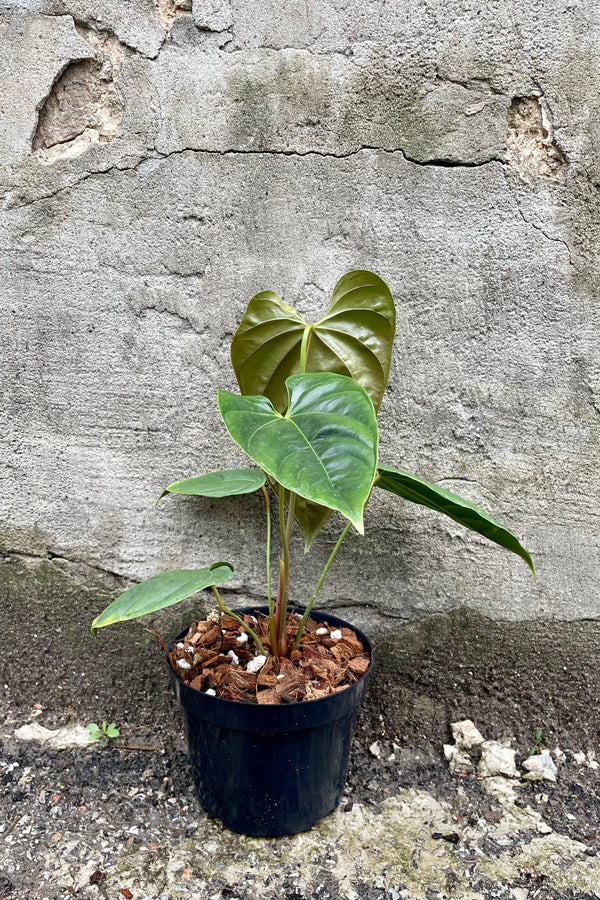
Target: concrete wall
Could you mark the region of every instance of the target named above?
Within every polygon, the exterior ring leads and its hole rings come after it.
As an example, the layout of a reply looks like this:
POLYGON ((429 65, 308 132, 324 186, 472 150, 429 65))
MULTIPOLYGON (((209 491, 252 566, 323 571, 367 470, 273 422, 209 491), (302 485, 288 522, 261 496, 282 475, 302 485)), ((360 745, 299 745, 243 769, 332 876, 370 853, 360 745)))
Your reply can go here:
MULTIPOLYGON (((265 596, 259 500, 213 502, 169 499, 155 511, 155 497, 174 479, 244 462, 217 415, 215 389, 236 386, 228 357, 230 340, 248 300, 259 289, 272 288, 310 317, 319 317, 339 276, 352 267, 370 268, 388 280, 397 301, 399 322, 390 385, 380 414, 382 458, 465 495, 511 527, 534 556, 540 581, 535 586, 523 562, 434 514, 380 493, 370 505, 365 538, 351 536, 322 598, 362 623, 382 624, 381 608, 399 618, 466 605, 500 619, 597 617, 600 538, 600 303, 598 296, 600 73, 600 14, 593 0, 407 2, 226 0, 131 0, 24 0, 0 9, 0 259, 1 273, 0 544, 6 558, 37 574, 41 604, 49 565, 87 591, 103 571, 137 580, 169 567, 202 565, 224 557, 236 564, 237 591, 265 596)), ((299 558, 294 601, 303 602, 342 526, 332 522, 308 559, 299 558)), ((20 579, 4 577, 4 594, 14 605, 20 579)), ((90 601, 72 615, 88 626, 90 601)))

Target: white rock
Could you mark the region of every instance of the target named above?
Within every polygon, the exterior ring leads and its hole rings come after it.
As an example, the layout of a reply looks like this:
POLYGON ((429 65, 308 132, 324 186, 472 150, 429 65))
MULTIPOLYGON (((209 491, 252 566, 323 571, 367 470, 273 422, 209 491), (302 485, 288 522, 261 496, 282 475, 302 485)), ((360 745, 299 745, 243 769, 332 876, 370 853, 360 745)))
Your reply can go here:
POLYGON ((342 634, 341 630, 335 629, 337 630, 331 631, 330 636, 333 640, 338 640, 342 639, 342 634))
POLYGON ((176 646, 177 646, 177 649, 184 649, 184 645, 185 646, 183 642, 178 642, 176 646))
POLYGON ((192 667, 191 663, 190 663, 184 659, 180 659, 176 661, 176 666, 183 670, 188 670, 192 668, 192 667))
POLYGON ((374 741, 369 747, 369 750, 372 755, 378 759, 381 755, 381 749, 380 749, 378 741, 374 741))
POLYGON ((248 662, 246 667, 246 671, 250 673, 257 673, 264 665, 266 661, 267 657, 261 654, 259 654, 248 662))
POLYGON ((552 829, 546 822, 542 821, 536 824, 536 830, 542 834, 548 834, 552 833, 552 829))
POLYGON ((246 632, 242 632, 236 639, 238 643, 243 644, 247 643, 249 638, 248 639, 248 635, 246 632))
POLYGON ((205 691, 205 695, 216 696, 216 692, 214 689, 210 688, 205 691))
POLYGON ((234 665, 239 665, 239 658, 233 650, 229 650, 227 654, 227 656, 231 658, 234 665))
POLYGON ((478 767, 478 774, 483 777, 490 777, 500 775, 508 777, 519 777, 520 774, 515 765, 515 750, 503 746, 499 743, 495 741, 484 741, 481 746, 482 754, 478 767))
POLYGON ((513 888, 511 895, 512 900, 528 900, 529 892, 527 888, 513 888))
POLYGON ((566 754, 560 749, 558 744, 552 752, 551 752, 554 759, 557 763, 564 763, 566 760, 566 754))
POLYGON ((580 765, 584 765, 587 761, 585 753, 581 752, 573 753, 573 758, 576 764, 580 765))
POLYGON ((457 747, 464 750, 468 750, 475 746, 481 745, 485 741, 483 737, 472 721, 467 719, 457 722, 451 724, 452 734, 457 747))
POLYGON ((328 629, 324 627, 320 627, 322 628, 318 628, 315 633, 318 635, 324 635, 328 634, 328 629))
POLYGON ((474 772, 475 768, 473 762, 468 754, 457 745, 450 745, 446 744, 443 748, 445 757, 449 764, 450 771, 454 774, 469 774, 474 772))
POLYGON ((22 727, 15 730, 14 735, 19 740, 39 743, 48 748, 58 750, 83 748, 81 749, 91 749, 95 744, 89 740, 89 732, 83 725, 70 725, 54 730, 50 730, 36 722, 22 727))
POLYGON ((528 771, 524 776, 524 780, 535 781, 547 780, 546 781, 556 782, 557 767, 549 753, 542 753, 531 756, 522 763, 522 767, 528 771))

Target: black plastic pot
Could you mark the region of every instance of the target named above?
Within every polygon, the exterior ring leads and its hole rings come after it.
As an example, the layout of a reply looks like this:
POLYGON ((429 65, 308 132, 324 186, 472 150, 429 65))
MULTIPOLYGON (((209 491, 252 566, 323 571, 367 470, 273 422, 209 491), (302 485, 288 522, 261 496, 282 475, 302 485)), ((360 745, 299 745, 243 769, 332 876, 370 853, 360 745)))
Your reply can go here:
MULTIPOLYGON (((367 690, 375 655, 371 643, 362 632, 353 628, 365 648, 371 653, 371 666, 355 684, 340 692, 320 699, 279 705, 260 705, 232 701, 209 695, 189 687, 169 668, 173 688, 183 707, 191 765, 200 802, 207 813, 219 819, 231 830, 253 836, 274 837, 297 833, 308 829, 337 806, 342 795, 348 768, 350 748, 359 703, 367 690)), ((339 627, 354 627, 335 616, 311 611, 311 618, 339 627)), ((236 613, 268 612, 264 607, 246 607, 236 613)), ((187 629, 174 639, 170 646, 185 635, 187 629)))

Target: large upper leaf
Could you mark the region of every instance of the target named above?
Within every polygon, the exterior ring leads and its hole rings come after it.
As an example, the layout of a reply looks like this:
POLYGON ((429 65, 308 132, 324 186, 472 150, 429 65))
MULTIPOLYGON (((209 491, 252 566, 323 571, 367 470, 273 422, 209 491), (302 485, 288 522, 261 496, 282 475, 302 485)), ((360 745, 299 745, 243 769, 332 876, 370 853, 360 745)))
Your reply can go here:
POLYGON ((368 498, 377 466, 378 432, 375 414, 371 400, 362 387, 347 377, 331 374, 306 374, 289 377, 286 384, 289 395, 289 405, 285 417, 276 411, 268 398, 260 396, 244 397, 222 390, 218 392, 219 408, 230 435, 250 457, 281 485, 306 499, 342 513, 363 533, 363 508, 368 498))
POLYGON ((379 463, 378 470, 380 478, 376 482, 377 486, 396 494, 406 499, 445 514, 460 524, 482 535, 518 555, 530 566, 535 578, 535 572, 531 556, 522 546, 516 537, 498 522, 478 507, 455 494, 408 473, 379 463))
POLYGON ((266 479, 263 471, 255 469, 238 469, 234 470, 224 470, 174 482, 166 487, 159 499, 170 493, 176 493, 186 495, 194 495, 215 498, 220 498, 254 492, 262 487, 266 479))
POLYGON ((233 567, 227 563, 219 563, 214 566, 195 570, 175 570, 156 575, 147 580, 128 589, 110 604, 92 623, 92 632, 95 633, 97 629, 118 622, 140 617, 177 603, 210 586, 225 583, 233 578, 233 567))
POLYGON ((252 298, 232 342, 231 353, 233 367, 243 395, 266 395, 282 414, 287 406, 286 378, 300 371, 300 348, 305 331, 310 328, 306 372, 333 372, 351 377, 364 387, 378 411, 388 379, 395 328, 395 307, 389 288, 379 276, 365 270, 354 270, 343 276, 335 286, 330 306, 325 316, 310 327, 300 314, 272 291, 262 291, 252 298))

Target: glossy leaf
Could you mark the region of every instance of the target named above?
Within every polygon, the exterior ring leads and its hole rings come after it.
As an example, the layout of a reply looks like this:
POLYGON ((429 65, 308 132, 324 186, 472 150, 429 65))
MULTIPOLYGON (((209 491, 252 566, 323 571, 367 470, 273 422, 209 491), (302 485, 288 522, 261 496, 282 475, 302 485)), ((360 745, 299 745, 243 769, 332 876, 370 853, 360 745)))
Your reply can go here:
POLYGON ((195 570, 175 570, 156 575, 147 580, 128 589, 110 604, 92 623, 92 632, 95 633, 98 628, 146 615, 175 604, 210 586, 225 583, 233 578, 233 567, 227 563, 219 563, 214 566, 195 570))
POLYGON ((221 390, 218 394, 219 409, 232 438, 260 467, 283 486, 308 500, 341 512, 363 533, 363 508, 369 495, 377 465, 378 429, 373 405, 363 388, 347 377, 328 373, 290 376, 286 383, 289 394, 289 407, 284 417, 276 411, 268 398, 260 396, 244 397, 221 390))
POLYGON ((185 495, 194 495, 213 498, 221 498, 229 496, 251 493, 261 488, 266 480, 264 472, 256 469, 238 469, 234 470, 224 470, 174 482, 167 487, 160 496, 159 501, 167 494, 174 493, 185 495))
POLYGON ((343 276, 335 286, 330 306, 324 317, 314 325, 308 325, 300 314, 272 291, 262 291, 252 298, 232 342, 231 354, 233 366, 242 394, 267 396, 279 412, 283 413, 287 405, 286 378, 300 371, 300 353, 303 336, 310 329, 306 372, 333 372, 351 377, 365 388, 378 411, 389 376, 392 348, 395 330, 395 307, 389 288, 379 276, 365 270, 354 270, 343 276))
POLYGON ((449 491, 408 473, 379 463, 378 470, 380 478, 376 482, 376 486, 396 494, 406 499, 447 515, 455 521, 520 556, 530 566, 535 578, 535 571, 531 557, 514 535, 480 508, 449 491))

